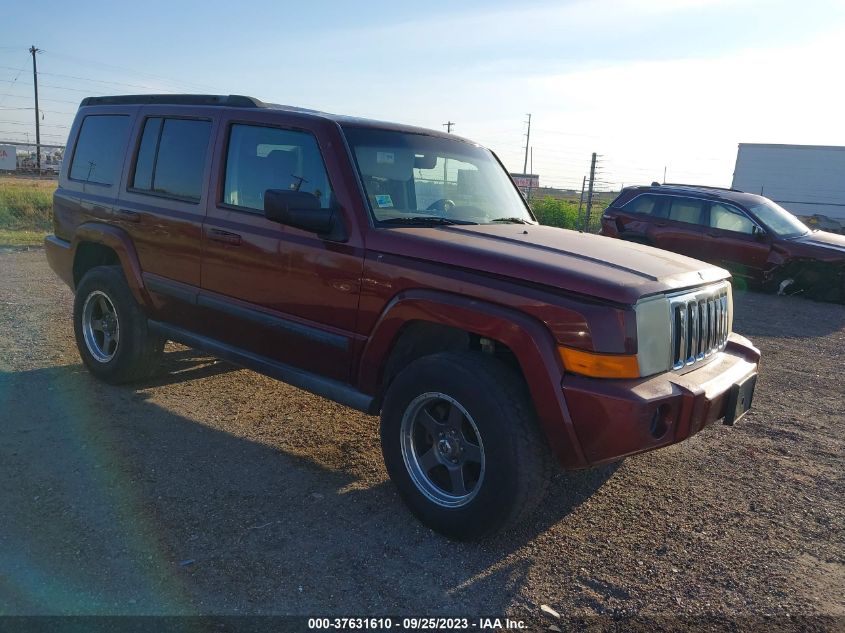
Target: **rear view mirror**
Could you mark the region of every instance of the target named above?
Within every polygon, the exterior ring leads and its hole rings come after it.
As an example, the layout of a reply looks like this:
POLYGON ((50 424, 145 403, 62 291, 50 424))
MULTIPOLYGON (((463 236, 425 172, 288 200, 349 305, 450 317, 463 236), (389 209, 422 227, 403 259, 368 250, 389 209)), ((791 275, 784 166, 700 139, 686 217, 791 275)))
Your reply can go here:
POLYGON ((432 169, 436 166, 437 162, 437 156, 433 154, 427 154, 425 155, 415 155, 414 164, 414 169, 424 169, 428 170, 432 169))
POLYGON ((266 218, 284 225, 315 233, 328 239, 339 241, 344 241, 346 236, 343 224, 336 215, 336 208, 321 208, 319 200, 312 193, 278 189, 270 189, 265 191, 264 200, 264 210, 266 218))
POLYGON ((754 225, 752 229, 752 234, 755 240, 759 242, 765 242, 767 238, 766 232, 758 226, 754 225))

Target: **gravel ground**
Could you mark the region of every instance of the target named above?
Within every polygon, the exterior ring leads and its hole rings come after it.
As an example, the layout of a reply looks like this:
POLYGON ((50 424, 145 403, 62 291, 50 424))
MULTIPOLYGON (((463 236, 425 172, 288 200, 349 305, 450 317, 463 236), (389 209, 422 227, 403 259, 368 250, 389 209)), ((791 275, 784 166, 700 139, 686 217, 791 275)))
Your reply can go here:
POLYGON ((753 411, 734 428, 715 425, 684 443, 597 470, 558 475, 542 512, 521 530, 478 544, 454 544, 421 527, 402 505, 385 475, 378 443, 378 420, 178 346, 168 346, 166 372, 153 383, 115 388, 97 382, 81 367, 70 324, 72 294, 50 271, 40 249, 0 252, 0 505, 0 614, 122 614, 495 615, 524 619, 543 629, 555 620, 539 611, 542 604, 588 625, 636 614, 672 628, 680 622, 743 627, 767 621, 783 628, 841 628, 845 620, 845 540, 843 536, 843 407, 845 392, 845 307, 748 293, 736 297, 736 330, 752 338, 765 354, 753 411))

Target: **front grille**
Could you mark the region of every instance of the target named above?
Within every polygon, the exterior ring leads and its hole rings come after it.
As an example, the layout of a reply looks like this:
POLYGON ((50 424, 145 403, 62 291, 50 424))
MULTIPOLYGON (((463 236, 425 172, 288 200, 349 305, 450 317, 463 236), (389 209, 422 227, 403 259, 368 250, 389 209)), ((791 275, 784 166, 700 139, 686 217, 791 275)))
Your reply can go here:
POLYGON ((725 348, 731 321, 731 302, 729 298, 727 283, 670 297, 673 351, 672 363, 674 371, 700 362, 725 348))

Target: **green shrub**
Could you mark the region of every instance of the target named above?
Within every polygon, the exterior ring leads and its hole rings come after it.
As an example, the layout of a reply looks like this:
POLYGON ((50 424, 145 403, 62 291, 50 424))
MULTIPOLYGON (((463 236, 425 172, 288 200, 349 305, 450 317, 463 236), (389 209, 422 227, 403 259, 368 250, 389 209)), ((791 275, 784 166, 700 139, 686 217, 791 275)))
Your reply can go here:
MULTIPOLYGON (((555 198, 551 196, 547 196, 542 199, 531 202, 531 208, 540 224, 575 230, 582 230, 586 211, 586 204, 582 205, 582 216, 579 221, 578 209, 579 205, 577 200, 555 198)), ((594 199, 591 212, 589 232, 597 232, 600 228, 600 218, 603 211, 608 205, 608 200, 594 199)))
POLYGON ((578 203, 574 201, 554 198, 550 196, 547 196, 542 199, 531 203, 532 209, 537 219, 541 224, 553 226, 561 228, 578 229, 578 203))

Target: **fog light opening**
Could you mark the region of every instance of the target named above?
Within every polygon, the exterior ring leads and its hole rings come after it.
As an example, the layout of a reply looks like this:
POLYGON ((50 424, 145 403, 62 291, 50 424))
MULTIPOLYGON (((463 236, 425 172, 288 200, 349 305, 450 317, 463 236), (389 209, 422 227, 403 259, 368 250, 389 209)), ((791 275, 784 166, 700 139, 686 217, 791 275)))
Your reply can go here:
POLYGON ((650 429, 651 435, 658 440, 664 437, 668 431, 673 421, 669 418, 670 408, 668 404, 663 404, 656 409, 652 418, 650 429))

